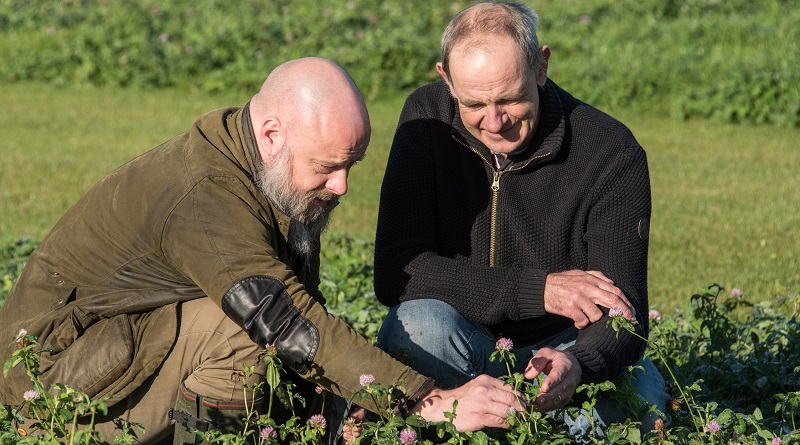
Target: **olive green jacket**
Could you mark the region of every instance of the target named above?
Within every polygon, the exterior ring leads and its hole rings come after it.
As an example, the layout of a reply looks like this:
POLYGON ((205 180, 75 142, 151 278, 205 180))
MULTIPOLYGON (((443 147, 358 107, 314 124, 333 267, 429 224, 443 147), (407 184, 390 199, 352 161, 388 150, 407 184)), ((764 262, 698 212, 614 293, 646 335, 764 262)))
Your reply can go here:
MULTIPOLYGON (((290 220, 272 206, 253 182, 254 158, 258 160, 247 107, 216 110, 200 117, 189 130, 120 167, 99 182, 66 213, 31 256, 0 314, 0 344, 9 344, 23 327, 54 353, 42 355, 41 375, 46 383, 61 382, 95 397, 114 394, 124 398, 158 368, 176 339, 179 302, 209 296, 260 345, 275 344, 282 352, 283 362, 304 377, 347 399, 360 389, 359 375, 370 373, 383 385, 402 381, 409 393, 409 404, 431 389, 433 382, 385 354, 325 309, 319 290, 319 251, 307 259, 291 253, 286 243, 290 220)), ((20 365, 0 382, 0 402, 18 404, 31 384, 20 365)), ((13 351, 13 347, 0 349, 3 363, 13 351)))

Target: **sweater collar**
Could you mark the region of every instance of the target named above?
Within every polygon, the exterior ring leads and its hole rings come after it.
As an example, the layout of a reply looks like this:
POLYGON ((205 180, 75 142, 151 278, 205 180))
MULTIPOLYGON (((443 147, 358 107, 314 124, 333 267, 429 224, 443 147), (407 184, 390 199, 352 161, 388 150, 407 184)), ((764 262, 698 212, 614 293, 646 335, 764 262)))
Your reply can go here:
MULTIPOLYGON (((560 150, 563 142, 566 124, 563 106, 557 85, 548 78, 543 88, 539 89, 540 101, 540 118, 531 141, 519 152, 509 157, 516 163, 524 163, 530 159, 543 157, 550 159, 554 158, 560 150)), ((490 164, 492 163, 492 156, 489 149, 466 129, 460 116, 457 101, 453 98, 454 115, 451 125, 453 137, 464 145, 473 149, 490 164)))

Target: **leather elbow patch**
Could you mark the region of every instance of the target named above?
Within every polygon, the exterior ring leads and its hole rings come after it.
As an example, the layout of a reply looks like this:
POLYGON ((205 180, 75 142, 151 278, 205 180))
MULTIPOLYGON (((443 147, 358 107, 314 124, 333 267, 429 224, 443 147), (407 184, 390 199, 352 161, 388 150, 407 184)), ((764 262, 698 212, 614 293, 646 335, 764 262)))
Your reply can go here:
POLYGON ((273 277, 265 276, 251 276, 243 279, 233 285, 223 296, 221 306, 225 314, 241 326, 248 334, 250 338, 260 346, 273 345, 279 349, 279 356, 284 363, 300 374, 308 373, 319 345, 319 331, 307 318, 303 317, 287 292, 283 282, 273 277))

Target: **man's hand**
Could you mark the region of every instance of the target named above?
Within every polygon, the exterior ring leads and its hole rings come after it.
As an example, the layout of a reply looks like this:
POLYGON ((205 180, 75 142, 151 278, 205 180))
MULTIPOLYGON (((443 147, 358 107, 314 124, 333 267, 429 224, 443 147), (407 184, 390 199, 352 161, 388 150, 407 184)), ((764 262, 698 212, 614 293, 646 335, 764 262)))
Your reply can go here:
POLYGON ((561 407, 569 403, 581 381, 582 373, 580 365, 576 358, 570 353, 549 348, 541 348, 529 362, 523 376, 528 379, 534 379, 543 372, 546 376, 542 383, 541 389, 534 402, 539 412, 547 412, 561 407))
POLYGON ((563 316, 573 319, 576 328, 582 329, 602 318, 603 313, 598 306, 608 308, 617 307, 621 309, 625 318, 632 320, 635 315, 635 310, 622 291, 608 278, 603 273, 596 271, 571 270, 547 275, 544 291, 544 307, 546 312, 563 316))
POLYGON ((433 422, 446 420, 444 413, 453 412, 453 401, 458 401, 455 412, 454 425, 459 432, 474 431, 487 427, 508 428, 507 419, 511 413, 525 409, 522 404, 523 396, 501 381, 486 375, 481 375, 462 386, 451 390, 434 389, 419 402, 412 410, 412 414, 418 414, 428 421, 433 422))
POLYGON ((366 410, 361 407, 355 406, 351 412, 343 427, 342 434, 343 443, 346 445, 351 445, 355 443, 357 438, 360 437, 362 430, 362 424, 366 416, 366 410))

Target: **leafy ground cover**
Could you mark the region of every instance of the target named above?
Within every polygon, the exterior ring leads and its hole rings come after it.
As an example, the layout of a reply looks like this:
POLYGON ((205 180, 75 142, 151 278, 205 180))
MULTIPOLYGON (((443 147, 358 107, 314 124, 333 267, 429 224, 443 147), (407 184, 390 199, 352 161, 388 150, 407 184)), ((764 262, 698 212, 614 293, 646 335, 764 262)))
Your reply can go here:
MULTIPOLYGON (((706 291, 690 296, 690 310, 670 315, 650 312, 651 333, 647 353, 665 377, 672 398, 649 432, 640 433, 636 415, 625 423, 606 426, 577 438, 584 443, 622 444, 629 443, 664 444, 800 444, 800 344, 795 340, 800 337, 800 296, 788 295, 777 303, 754 303, 737 288, 729 291, 713 284, 706 291)), ((40 346, 23 332, 9 343, 17 351, 4 368, 6 372, 12 366, 27 366, 32 380, 32 389, 25 393, 21 411, 9 406, 0 407, 0 443, 97 443, 98 438, 90 426, 81 429, 72 422, 75 416, 103 412, 106 400, 91 401, 79 392, 59 384, 46 389, 36 375, 40 346), (21 412, 37 416, 40 420, 39 438, 20 433, 14 424, 21 412)), ((429 424, 417 417, 400 418, 390 409, 371 415, 364 426, 361 444, 538 444, 571 443, 574 439, 552 415, 529 410, 513 413, 510 430, 489 429, 474 433, 458 433, 449 421, 429 424)), ((346 237, 334 238, 335 249, 325 257, 322 288, 329 300, 329 308, 369 338, 374 338, 385 310, 372 297, 371 244, 346 237)), ((276 423, 266 411, 253 408, 244 429, 236 434, 198 433, 221 444, 319 443, 328 433, 324 419, 318 416, 294 417, 285 423, 276 423)), ((274 351, 268 348, 264 356, 270 368, 268 381, 252 391, 263 391, 277 404, 293 391, 290 383, 281 380, 282 366, 274 351)), ((565 410, 566 415, 577 415, 581 409, 589 411, 601 393, 615 389, 625 395, 626 381, 616 380, 579 388, 584 397, 580 405, 565 410)), ((368 369, 353 369, 361 375, 362 390, 353 396, 356 403, 370 397, 388 402, 397 385, 384 388, 373 384, 368 369)), ((538 382, 525 382, 520 375, 511 373, 503 378, 530 399, 538 393, 538 382)), ((133 435, 141 425, 124 423, 119 443, 133 443, 133 435)), ((610 320, 611 328, 632 330, 632 326, 620 316, 610 320)), ((509 361, 508 345, 500 341, 494 358, 509 361)), ((459 414, 456 405, 450 419, 459 414)))

